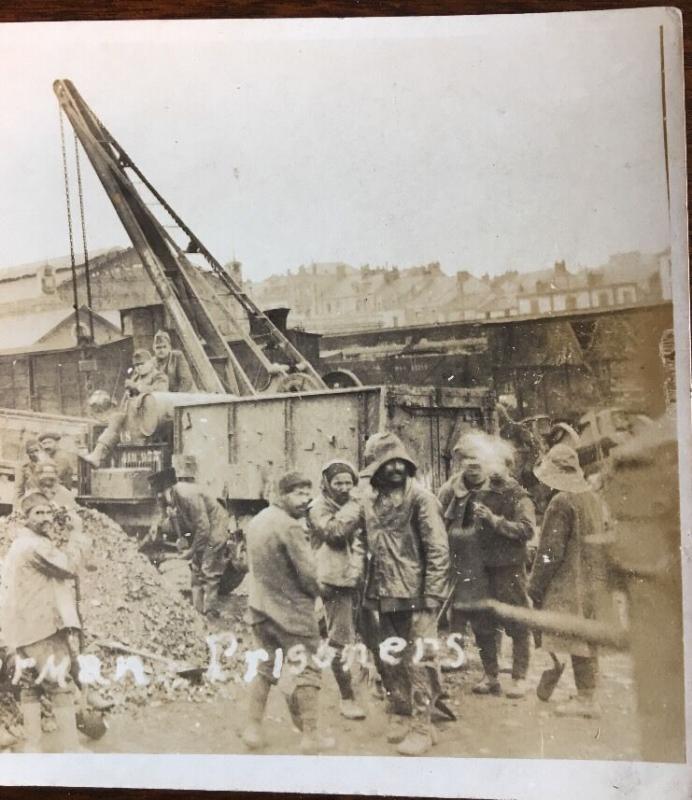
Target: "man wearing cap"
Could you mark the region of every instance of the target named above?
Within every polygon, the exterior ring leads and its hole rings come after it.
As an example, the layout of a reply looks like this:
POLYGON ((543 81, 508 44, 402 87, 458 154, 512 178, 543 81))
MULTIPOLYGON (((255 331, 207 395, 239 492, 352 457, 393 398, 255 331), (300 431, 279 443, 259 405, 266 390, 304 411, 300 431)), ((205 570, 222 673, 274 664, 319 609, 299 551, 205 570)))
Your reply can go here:
POLYGON ((363 496, 366 537, 370 560, 368 581, 365 591, 366 603, 379 612, 381 641, 396 637, 407 642, 405 651, 397 654, 398 664, 384 664, 383 682, 387 693, 390 716, 387 741, 398 744, 397 751, 405 755, 423 755, 435 742, 430 713, 440 691, 438 665, 434 653, 424 647, 421 658, 414 658, 417 638, 434 639, 437 635, 436 613, 447 596, 450 560, 448 540, 437 499, 414 480, 417 468, 398 437, 391 433, 376 433, 368 439, 365 449, 365 467, 360 474, 370 480, 369 490, 363 496))
POLYGON ((166 526, 172 527, 178 536, 178 544, 182 557, 190 560, 192 601, 197 611, 208 616, 218 616, 218 602, 219 586, 226 564, 226 545, 228 538, 228 515, 219 502, 193 482, 178 480, 175 469, 171 467, 150 475, 149 480, 160 504, 161 517, 154 527, 160 529, 166 526))
POLYGON ((175 392, 195 392, 196 388, 188 365, 183 353, 179 350, 172 349, 171 339, 167 332, 160 330, 155 334, 153 346, 156 366, 168 379, 168 391, 175 392))
MULTIPOLYGON (((534 471, 537 478, 553 492, 544 516, 537 554, 529 584, 529 594, 536 607, 546 610, 560 612, 605 622, 612 621, 613 604, 608 585, 602 505, 582 473, 577 453, 566 444, 558 443, 548 452, 534 471)), ((584 642, 544 633, 541 646, 550 653, 563 653, 571 655, 577 698, 556 707, 556 714, 591 718, 600 716, 600 710, 595 700, 597 685, 597 652, 595 646, 584 642)))
POLYGON ((311 498, 311 481, 299 472, 288 472, 278 480, 276 499, 250 522, 247 537, 249 576, 248 619, 252 627, 257 648, 267 652, 268 659, 260 662, 257 674, 250 685, 247 711, 248 723, 241 736, 248 749, 260 749, 265 743, 262 722, 270 689, 278 681, 274 671, 278 650, 282 651, 284 659, 291 651, 300 650, 305 656, 305 665, 293 679, 293 688, 288 700, 292 718, 302 730, 300 749, 305 755, 334 747, 334 741, 318 734, 318 700, 321 683, 321 674, 312 657, 316 654, 320 640, 315 605, 319 590, 315 560, 305 527, 305 518, 311 498))
POLYGON ((16 506, 21 499, 29 490, 36 489, 37 485, 35 473, 36 468, 41 456, 41 447, 37 439, 31 438, 26 441, 25 446, 26 457, 18 464, 15 473, 15 494, 14 505, 16 506))
MULTIPOLYGON (((149 351, 144 349, 138 349, 133 355, 133 365, 129 377, 125 382, 125 392, 119 408, 110 410, 107 427, 100 435, 92 452, 79 454, 80 458, 94 467, 99 467, 110 455, 120 440, 121 434, 125 428, 131 404, 138 403, 141 395, 152 392, 165 392, 169 390, 168 380, 165 374, 159 370, 149 351)), ((98 404, 105 406, 103 394, 97 398, 92 395, 98 404)))
POLYGON ((58 479, 59 483, 67 489, 71 490, 73 485, 73 465, 72 458, 63 450, 58 447, 58 443, 60 439, 60 434, 53 432, 45 432, 38 435, 38 440, 41 447, 41 451, 40 455, 41 459, 52 461, 55 465, 57 469, 58 479))
POLYGON ((352 493, 358 482, 356 470, 350 463, 336 459, 323 466, 320 493, 310 504, 308 519, 317 565, 317 577, 321 586, 327 624, 329 643, 337 653, 332 661, 332 670, 341 695, 340 712, 346 719, 364 719, 365 712, 356 702, 350 672, 344 668, 342 655, 345 648, 355 642, 356 635, 354 621, 357 587, 362 581, 365 566, 364 523, 361 505, 352 493))
POLYGON ((20 702, 24 722, 25 752, 42 752, 41 710, 40 697, 43 692, 51 698, 62 752, 77 752, 81 750, 77 734, 73 684, 69 667, 73 651, 69 637, 80 629, 74 582, 77 573, 76 556, 69 543, 60 549, 51 540, 53 527, 51 503, 41 492, 33 491, 23 497, 20 506, 25 522, 17 528, 12 544, 3 562, 3 581, 0 605, 0 625, 6 646, 13 651, 24 666, 20 680, 20 702), (62 674, 60 679, 48 669, 51 665, 62 674), (33 666, 27 664, 27 659, 33 659, 33 666))

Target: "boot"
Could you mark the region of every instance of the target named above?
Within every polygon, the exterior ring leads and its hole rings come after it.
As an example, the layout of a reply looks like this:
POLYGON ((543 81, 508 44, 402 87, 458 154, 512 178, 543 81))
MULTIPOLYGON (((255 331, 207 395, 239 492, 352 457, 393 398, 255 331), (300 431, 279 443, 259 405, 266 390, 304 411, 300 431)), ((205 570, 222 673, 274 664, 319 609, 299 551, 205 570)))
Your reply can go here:
POLYGON ((472 688, 472 693, 480 695, 493 695, 498 696, 502 694, 502 687, 497 677, 487 676, 487 675, 472 688))
POLYGON ((390 714, 386 736, 387 743, 397 744, 403 741, 407 735, 410 724, 410 717, 398 714, 390 714))
POLYGON ((340 712, 343 717, 350 720, 362 720, 366 718, 366 713, 356 702, 354 698, 342 698, 340 702, 340 712))
POLYGON ((583 694, 573 697, 565 703, 556 706, 555 713, 557 716, 564 717, 570 716, 591 719, 599 719, 601 716, 601 709, 592 696, 583 694))
POLYGON ((76 720, 76 710, 72 696, 68 695, 69 702, 63 704, 56 700, 54 703, 53 711, 56 723, 59 746, 59 752, 66 753, 72 753, 87 752, 80 744, 76 720))
POLYGON ((208 584, 204 587, 203 604, 203 612, 206 617, 219 618, 218 602, 219 588, 218 583, 214 584, 208 584))
POLYGON ((347 719, 356 720, 361 720, 366 718, 366 712, 356 703, 353 691, 351 673, 345 670, 343 664, 341 656, 340 648, 332 662, 332 670, 341 696, 340 707, 340 714, 347 719))
POLYGON ((204 586, 191 586, 191 594, 192 604, 196 611, 203 615, 204 611, 204 586))
POLYGON ((323 751, 333 749, 336 745, 334 738, 318 734, 318 705, 319 689, 312 686, 299 686, 294 690, 295 700, 302 723, 302 735, 300 743, 300 752, 306 755, 310 754, 315 755, 323 751))
POLYGON ((258 750, 266 744, 262 730, 262 720, 264 716, 264 712, 272 685, 270 679, 259 673, 253 679, 248 697, 247 710, 248 723, 240 736, 248 750, 258 750))
POLYGON ((110 453, 107 447, 101 442, 97 442, 92 453, 78 453, 79 458, 95 468, 99 468, 110 453))
POLYGON ((414 718, 410 728, 401 742, 397 745, 397 751, 400 755, 411 756, 421 756, 428 752, 437 742, 437 736, 429 719, 421 718, 414 718))
POLYGON ((24 741, 21 747, 21 752, 28 753, 42 753, 41 703, 37 699, 30 701, 22 701, 20 704, 23 719, 24 741))
POLYGON ((262 721, 271 685, 270 680, 261 674, 257 674, 252 683, 248 697, 247 714, 248 722, 240 737, 248 749, 253 750, 260 749, 266 744, 262 730, 262 721))
POLYGON ((520 699, 525 697, 527 689, 526 688, 526 680, 522 678, 512 679, 511 685, 505 692, 505 696, 510 699, 520 699))

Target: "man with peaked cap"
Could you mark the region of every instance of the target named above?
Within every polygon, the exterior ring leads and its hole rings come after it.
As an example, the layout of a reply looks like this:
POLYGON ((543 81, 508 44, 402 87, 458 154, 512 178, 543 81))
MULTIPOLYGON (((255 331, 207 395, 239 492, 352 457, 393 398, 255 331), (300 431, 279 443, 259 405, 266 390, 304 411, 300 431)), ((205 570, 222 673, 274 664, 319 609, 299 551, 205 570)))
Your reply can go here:
POLYGON ((19 505, 25 524, 18 526, 12 543, 3 563, 3 581, 0 605, 0 624, 5 645, 23 660, 33 659, 34 665, 24 668, 20 680, 20 702, 24 723, 24 752, 42 752, 41 710, 40 697, 43 692, 51 698, 62 752, 77 752, 81 750, 77 734, 74 689, 70 673, 73 648, 70 643, 70 636, 81 628, 74 584, 77 573, 77 554, 73 553, 69 544, 59 548, 50 540, 53 530, 52 511, 49 499, 36 490, 24 495, 19 505), (60 675, 47 671, 51 665, 60 675))
POLYGON ((398 437, 391 433, 376 433, 368 439, 365 449, 365 467, 360 474, 371 483, 363 498, 366 538, 370 559, 368 582, 365 588, 365 602, 379 612, 381 641, 395 636, 407 642, 405 650, 397 654, 399 664, 383 664, 383 682, 387 693, 390 716, 387 740, 398 745, 397 750, 402 755, 422 755, 432 747, 435 737, 430 714, 440 691, 439 672, 436 656, 424 648, 422 659, 414 659, 417 638, 435 638, 437 634, 436 614, 447 594, 450 562, 448 539, 437 498, 414 480, 417 468, 398 437))
POLYGON ((319 691, 321 687, 321 674, 313 659, 320 641, 315 605, 320 592, 314 555, 304 526, 312 489, 311 481, 301 473, 293 471, 283 475, 277 483, 277 497, 250 522, 247 537, 249 576, 248 616, 257 648, 266 652, 268 659, 261 662, 250 686, 247 711, 248 722, 241 737, 249 749, 254 750, 266 745, 262 724, 269 692, 278 679, 274 671, 278 650, 286 657, 291 651, 300 650, 305 658, 304 666, 293 679, 292 691, 287 699, 293 722, 303 731, 299 749, 305 754, 314 754, 334 747, 334 739, 319 734, 319 691))
POLYGON ((73 487, 73 458, 58 446, 61 437, 58 433, 50 431, 41 433, 38 437, 38 441, 41 447, 41 451, 39 460, 43 459, 53 461, 57 469, 59 483, 67 489, 71 490, 73 487))
MULTIPOLYGON (((129 377, 125 382, 125 392, 119 407, 112 410, 108 417, 108 424, 106 428, 100 435, 92 452, 79 454, 80 458, 88 463, 93 467, 100 467, 105 460, 109 458, 116 445, 120 442, 121 434, 125 430, 128 416, 132 408, 136 408, 142 395, 152 392, 165 392, 169 390, 168 378, 157 366, 149 351, 140 348, 133 355, 133 364, 129 377)), ((96 398, 92 397, 100 405, 104 400, 103 396, 96 398)))
POLYGON ((364 524, 361 503, 351 494, 358 482, 358 476, 354 467, 347 461, 336 459, 323 466, 320 493, 310 504, 308 520, 317 566, 317 576, 321 587, 327 625, 329 643, 336 651, 331 667, 341 695, 340 712, 346 719, 363 719, 366 715, 364 710, 356 703, 350 671, 343 667, 343 649, 354 643, 356 636, 354 618, 357 589, 363 578, 365 565, 364 524))
POLYGON ((155 334, 153 346, 155 362, 157 367, 168 379, 168 391, 175 392, 193 392, 197 390, 186 360, 182 351, 173 349, 170 336, 167 332, 160 330, 155 334))
POLYGON ((36 489, 37 485, 35 473, 36 467, 41 457, 41 447, 37 439, 31 438, 26 441, 24 445, 26 456, 17 466, 15 473, 15 487, 14 504, 17 505, 21 499, 29 490, 36 489))
POLYGON ((192 601, 197 611, 208 616, 218 616, 218 602, 219 586, 227 561, 225 554, 228 537, 228 515, 219 502, 193 482, 178 480, 175 469, 171 467, 150 475, 149 480, 160 504, 161 514, 155 527, 159 529, 166 525, 177 533, 182 557, 190 560, 192 601))

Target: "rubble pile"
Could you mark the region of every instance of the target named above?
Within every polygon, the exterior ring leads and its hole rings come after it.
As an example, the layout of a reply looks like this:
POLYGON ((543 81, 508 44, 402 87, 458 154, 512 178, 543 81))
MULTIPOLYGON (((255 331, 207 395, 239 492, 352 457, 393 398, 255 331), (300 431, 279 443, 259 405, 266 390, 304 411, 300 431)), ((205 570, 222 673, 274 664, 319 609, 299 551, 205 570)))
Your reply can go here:
MULTIPOLYGON (((131 706, 157 705, 168 700, 181 699, 202 702, 222 688, 205 681, 202 674, 180 674, 180 667, 195 666, 206 669, 210 660, 206 639, 210 632, 207 622, 180 593, 170 586, 145 555, 139 552, 137 543, 106 515, 92 509, 80 508, 76 511, 92 543, 80 579, 80 606, 84 635, 84 653, 96 655, 101 663, 101 675, 111 683, 97 689, 103 698, 114 703, 116 709, 131 706), (147 685, 139 685, 131 672, 119 681, 115 680, 118 657, 138 654, 100 646, 97 642, 118 642, 130 649, 158 655, 162 661, 141 655, 147 685)), ((11 543, 14 516, 0 518, 0 560, 4 556, 11 543)))

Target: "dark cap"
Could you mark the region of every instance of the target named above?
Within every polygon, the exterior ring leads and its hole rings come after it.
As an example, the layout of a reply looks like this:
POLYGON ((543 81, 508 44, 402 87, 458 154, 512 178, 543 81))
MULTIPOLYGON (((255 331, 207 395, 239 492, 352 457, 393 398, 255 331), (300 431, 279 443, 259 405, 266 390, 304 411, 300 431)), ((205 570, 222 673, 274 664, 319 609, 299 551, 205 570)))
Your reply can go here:
POLYGON ((289 494, 297 488, 302 487, 312 488, 312 481, 303 474, 297 471, 292 471, 283 475, 279 480, 277 486, 278 490, 281 495, 289 494))
POLYGON ((148 480, 153 491, 157 493, 162 492, 171 487, 177 483, 177 477, 175 468, 169 467, 160 471, 155 472, 148 476, 148 480))

